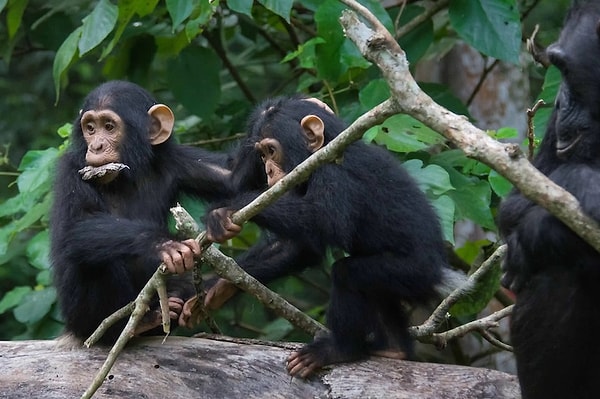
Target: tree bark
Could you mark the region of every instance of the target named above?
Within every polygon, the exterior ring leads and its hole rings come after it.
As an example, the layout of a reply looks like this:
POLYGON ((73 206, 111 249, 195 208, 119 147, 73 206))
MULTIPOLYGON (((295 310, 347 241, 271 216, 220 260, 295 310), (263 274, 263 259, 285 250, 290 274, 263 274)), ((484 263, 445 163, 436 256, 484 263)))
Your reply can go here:
MULTIPOLYGON (((291 379, 285 369, 285 360, 296 344, 271 346, 250 341, 228 342, 202 338, 169 337, 164 344, 160 336, 132 340, 125 350, 96 394, 96 398, 220 398, 401 398, 438 399, 519 398, 519 390, 516 377, 502 372, 480 368, 404 361, 375 357, 365 361, 338 365, 327 369, 311 380, 291 379)), ((60 399, 80 397, 91 382, 107 355, 109 348, 96 346, 90 349, 68 347, 61 340, 48 341, 0 341, 0 398, 31 398, 60 399)))

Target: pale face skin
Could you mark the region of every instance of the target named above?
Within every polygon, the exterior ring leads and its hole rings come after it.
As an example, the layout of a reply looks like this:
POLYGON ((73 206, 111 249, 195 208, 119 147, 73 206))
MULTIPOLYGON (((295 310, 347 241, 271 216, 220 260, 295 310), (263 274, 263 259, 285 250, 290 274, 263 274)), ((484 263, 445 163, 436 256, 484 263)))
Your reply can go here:
MULTIPOLYGON (((120 148, 125 135, 122 119, 113 110, 99 110, 101 111, 89 110, 82 115, 81 122, 81 127, 84 138, 88 146, 86 154, 86 164, 89 166, 97 167, 111 163, 121 163, 120 148)), ((99 179, 99 183, 105 184, 117 178, 118 172, 113 173, 108 173, 99 179)))
POLYGON ((276 139, 270 138, 266 138, 255 144, 255 147, 259 152, 265 167, 265 172, 267 176, 267 183, 270 188, 273 185, 286 175, 281 166, 283 159, 283 152, 280 144, 276 139))

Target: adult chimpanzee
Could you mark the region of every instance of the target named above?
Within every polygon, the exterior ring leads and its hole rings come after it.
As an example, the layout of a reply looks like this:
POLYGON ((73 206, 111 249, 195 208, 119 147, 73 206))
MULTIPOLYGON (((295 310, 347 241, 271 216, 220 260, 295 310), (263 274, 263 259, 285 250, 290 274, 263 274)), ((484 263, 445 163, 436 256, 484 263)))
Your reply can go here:
MULTIPOLYGON (((319 337, 288 357, 288 372, 305 378, 322 366, 362 358, 373 352, 398 358, 413 357, 413 344, 407 331, 408 319, 406 304, 427 303, 438 295, 436 291, 452 273, 447 269, 442 236, 438 220, 427 199, 407 173, 386 150, 357 141, 348 147, 340 163, 325 165, 316 170, 307 181, 289 192, 254 218, 255 222, 274 236, 249 251, 254 255, 245 257, 239 264, 260 281, 265 282, 322 261, 327 247, 338 247, 348 254, 333 265, 331 298, 328 313, 328 323, 332 334, 319 337)), ((304 160, 339 134, 346 127, 331 111, 315 100, 298 97, 284 97, 265 101, 254 111, 249 120, 249 140, 253 140, 255 153, 245 150, 242 156, 262 158, 264 166, 254 181, 257 187, 261 180, 271 186, 304 160)), ((230 214, 257 197, 258 192, 242 192, 226 206, 211 211, 207 218, 207 228, 210 239, 222 242, 238 233, 241 226, 233 225, 230 214)), ((223 280, 209 291, 208 302, 222 303, 223 280)), ((243 160, 253 166, 253 161, 243 160)))
MULTIPOLYGON (((70 147, 59 163, 54 190, 54 203, 51 216, 51 256, 61 309, 66 323, 66 330, 79 338, 87 338, 105 317, 134 299, 162 260, 171 272, 181 273, 192 266, 194 255, 200 252, 194 240, 177 241, 168 231, 169 208, 175 204, 177 195, 183 192, 210 200, 222 199, 229 191, 225 183, 228 173, 221 167, 226 157, 199 149, 176 144, 171 137, 174 120, 172 111, 165 104, 158 104, 147 91, 132 83, 121 81, 112 81, 99 86, 87 96, 72 131, 70 147)), ((190 280, 174 275, 168 283, 169 303, 172 318, 177 320, 185 300, 195 293, 190 280)), ((161 323, 155 305, 137 332, 147 331, 161 323)), ((124 321, 112 327, 103 337, 103 342, 113 342, 124 326, 124 321)))
MULTIPOLYGON (((508 246, 503 284, 516 293, 516 302, 512 318, 511 333, 523 398, 596 398, 600 393, 600 348, 598 341, 600 318, 597 301, 600 284, 600 254, 543 208, 525 198, 516 190, 502 204, 499 215, 499 228, 508 246)), ((596 1, 575 2, 568 14, 559 40, 546 49, 549 60, 561 71, 563 80, 558 93, 552 115, 534 164, 553 181, 573 194, 579 201, 584 212, 600 222, 600 2, 596 1)))

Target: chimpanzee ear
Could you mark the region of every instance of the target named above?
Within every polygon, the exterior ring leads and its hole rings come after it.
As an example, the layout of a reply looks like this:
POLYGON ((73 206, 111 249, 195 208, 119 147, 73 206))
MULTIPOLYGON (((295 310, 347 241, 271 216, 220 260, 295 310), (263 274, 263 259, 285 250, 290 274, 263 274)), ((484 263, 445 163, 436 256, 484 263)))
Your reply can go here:
POLYGON ((306 116, 302 119, 300 123, 304 133, 308 141, 308 146, 310 151, 315 152, 323 146, 324 142, 324 124, 322 120, 317 116, 311 114, 306 116))
POLYGON ((311 97, 309 98, 305 98, 304 101, 312 102, 312 103, 316 104, 327 111, 328 112, 332 114, 334 114, 333 110, 325 103, 322 101, 316 98, 311 97))
POLYGON ((148 110, 148 114, 152 117, 152 121, 150 131, 150 141, 152 145, 160 144, 166 141, 170 136, 172 132, 174 124, 174 115, 170 108, 163 104, 155 104, 148 110))

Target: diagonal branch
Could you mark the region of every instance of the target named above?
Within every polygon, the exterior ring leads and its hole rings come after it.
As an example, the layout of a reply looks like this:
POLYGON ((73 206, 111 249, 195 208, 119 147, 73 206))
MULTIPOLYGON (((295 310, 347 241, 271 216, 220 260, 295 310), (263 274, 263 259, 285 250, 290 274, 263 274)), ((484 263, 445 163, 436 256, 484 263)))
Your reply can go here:
POLYGON ((474 126, 463 116, 454 114, 436 103, 420 89, 409 71, 409 66, 404 52, 383 25, 364 7, 354 0, 339 0, 356 11, 344 11, 341 19, 341 23, 347 36, 356 44, 363 55, 379 67, 390 88, 391 94, 390 103, 394 104, 392 112, 408 114, 444 136, 462 150, 468 156, 486 164, 506 178, 529 199, 544 207, 596 249, 600 252, 600 229, 596 221, 583 213, 578 202, 574 196, 550 180, 530 163, 517 144, 503 144, 493 139, 482 130, 474 126), (359 19, 357 12, 369 22, 371 28, 359 19))

